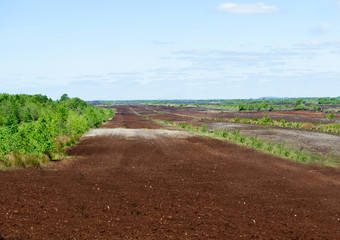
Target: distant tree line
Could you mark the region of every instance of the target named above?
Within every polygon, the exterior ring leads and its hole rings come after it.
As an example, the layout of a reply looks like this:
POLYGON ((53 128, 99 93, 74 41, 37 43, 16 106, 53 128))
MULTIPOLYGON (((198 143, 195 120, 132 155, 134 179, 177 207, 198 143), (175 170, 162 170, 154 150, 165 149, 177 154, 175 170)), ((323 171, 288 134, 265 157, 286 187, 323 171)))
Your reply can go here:
POLYGON ((295 104, 296 101, 301 100, 305 104, 323 104, 340 105, 340 96, 333 98, 328 97, 320 98, 313 97, 307 98, 269 98, 247 99, 216 99, 194 100, 187 99, 183 100, 179 99, 171 100, 128 100, 106 101, 102 101, 100 100, 88 102, 97 105, 105 105, 126 104, 131 104, 135 103, 142 104, 197 104, 201 105, 206 104, 210 105, 217 104, 259 104, 263 103, 272 104, 295 104))

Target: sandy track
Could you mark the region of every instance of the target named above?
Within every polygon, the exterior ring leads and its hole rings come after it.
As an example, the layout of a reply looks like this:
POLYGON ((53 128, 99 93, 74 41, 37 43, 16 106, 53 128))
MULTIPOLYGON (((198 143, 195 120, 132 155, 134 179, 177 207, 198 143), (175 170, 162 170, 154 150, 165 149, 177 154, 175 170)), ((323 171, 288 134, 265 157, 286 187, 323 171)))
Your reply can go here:
POLYGON ((189 135, 184 137, 170 136, 165 137, 152 133, 150 138, 139 136, 138 132, 146 133, 147 129, 159 129, 171 131, 133 114, 128 108, 121 107, 116 118, 103 128, 127 128, 132 130, 121 134, 113 134, 84 137, 80 143, 68 152, 77 158, 68 160, 69 164, 57 163, 47 168, 0 172, 0 233, 4 239, 340 239, 340 170, 331 168, 305 165, 281 159, 250 149, 217 140, 189 135), (132 132, 136 132, 131 139, 125 135, 132 132))

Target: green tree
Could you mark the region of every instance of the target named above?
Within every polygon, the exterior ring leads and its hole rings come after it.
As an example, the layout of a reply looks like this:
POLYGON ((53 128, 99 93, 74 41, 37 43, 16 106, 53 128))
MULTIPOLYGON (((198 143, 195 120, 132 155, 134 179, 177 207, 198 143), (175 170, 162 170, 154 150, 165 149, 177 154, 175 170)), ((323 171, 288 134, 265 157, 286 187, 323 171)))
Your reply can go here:
POLYGON ((51 152, 54 148, 55 146, 54 139, 53 130, 49 124, 49 118, 45 112, 39 120, 37 126, 35 130, 35 136, 34 136, 38 143, 39 143, 40 151, 45 154, 51 159, 51 152))
POLYGON ((294 110, 302 110, 307 109, 306 105, 304 104, 303 103, 302 99, 298 99, 295 103, 294 108, 294 110))
POLYGON ((62 95, 60 99, 60 101, 65 101, 70 99, 68 95, 66 93, 62 95))

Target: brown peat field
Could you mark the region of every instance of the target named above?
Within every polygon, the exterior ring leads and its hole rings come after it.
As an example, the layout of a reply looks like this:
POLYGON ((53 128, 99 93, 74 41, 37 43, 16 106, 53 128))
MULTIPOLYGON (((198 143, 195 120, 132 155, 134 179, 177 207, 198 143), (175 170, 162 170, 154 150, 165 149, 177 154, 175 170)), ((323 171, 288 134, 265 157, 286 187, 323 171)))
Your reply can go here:
MULTIPOLYGON (((165 126, 136 114, 138 113, 153 119, 182 122, 197 125, 204 123, 211 129, 237 129, 248 134, 255 134, 264 139, 276 142, 285 141, 289 145, 298 147, 302 146, 314 153, 339 155, 339 135, 281 128, 245 125, 203 120, 200 117, 238 117, 233 113, 223 113, 157 106, 133 105, 129 106, 115 106, 117 114, 110 122, 98 129, 92 130, 82 137, 79 143, 67 151, 73 157, 53 162, 44 167, 5 171, 0 171, 0 239, 191 239, 340 239, 340 168, 295 162, 240 145, 184 131, 178 128, 165 126)), ((306 121, 325 117, 315 113, 296 112, 292 113, 270 113, 274 117, 306 121)), ((246 113, 253 114, 263 117, 263 113, 246 113)))

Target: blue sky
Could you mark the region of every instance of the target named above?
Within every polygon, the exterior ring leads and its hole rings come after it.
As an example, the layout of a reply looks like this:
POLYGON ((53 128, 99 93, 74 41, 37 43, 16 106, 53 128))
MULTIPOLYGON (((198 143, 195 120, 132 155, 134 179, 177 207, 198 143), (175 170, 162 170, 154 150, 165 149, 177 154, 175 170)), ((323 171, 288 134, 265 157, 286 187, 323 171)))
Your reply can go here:
POLYGON ((40 93, 57 100, 64 93, 87 100, 104 99, 208 99, 254 98, 270 96, 285 97, 340 96, 340 0, 261 0, 257 1, 249 0, 220 1, 210 0, 129 0, 57 0, 53 1, 37 0, 0 0, 0 92, 33 94, 40 93))

